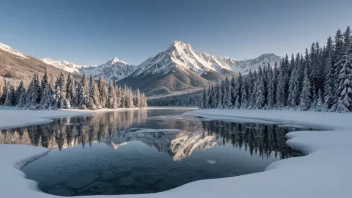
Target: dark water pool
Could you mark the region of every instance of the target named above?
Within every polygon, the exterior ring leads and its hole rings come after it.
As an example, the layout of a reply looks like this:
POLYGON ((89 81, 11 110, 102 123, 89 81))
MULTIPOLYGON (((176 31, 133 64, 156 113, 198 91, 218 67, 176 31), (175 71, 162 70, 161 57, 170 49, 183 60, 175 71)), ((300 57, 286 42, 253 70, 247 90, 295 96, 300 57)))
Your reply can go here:
POLYGON ((101 195, 149 193, 164 191, 197 180, 236 176, 263 171, 269 164, 280 159, 302 155, 302 153, 289 147, 285 143, 285 134, 290 131, 303 129, 295 126, 280 125, 276 123, 261 124, 244 122, 207 121, 197 118, 182 116, 183 110, 143 110, 99 113, 93 116, 86 116, 56 119, 53 123, 3 130, 0 134, 0 143, 27 144, 54 149, 47 155, 26 165, 22 170, 28 178, 37 181, 41 191, 51 194, 66 196, 93 195, 101 195))

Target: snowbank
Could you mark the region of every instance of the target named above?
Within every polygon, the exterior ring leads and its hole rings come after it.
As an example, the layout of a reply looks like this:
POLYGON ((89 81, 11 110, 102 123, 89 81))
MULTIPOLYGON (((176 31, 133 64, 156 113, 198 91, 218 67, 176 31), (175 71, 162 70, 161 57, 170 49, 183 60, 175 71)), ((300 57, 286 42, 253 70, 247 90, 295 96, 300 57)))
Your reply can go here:
MULTIPOLYGON (((293 124, 312 124, 334 129, 336 131, 308 131, 292 132, 287 135, 289 137, 288 144, 306 151, 309 155, 302 157, 290 158, 273 163, 264 172, 228 178, 205 180, 190 183, 168 191, 154 194, 109 196, 94 196, 94 198, 117 197, 140 197, 147 198, 151 197, 164 198, 196 197, 209 198, 219 197, 262 198, 309 198, 352 197, 352 191, 350 178, 352 177, 352 154, 351 156, 352 146, 350 142, 352 138, 352 114, 318 113, 312 112, 273 111, 227 110, 198 110, 186 113, 187 115, 207 117, 209 119, 242 119, 262 119, 268 121, 279 120, 293 124)), ((24 197, 31 198, 44 198, 56 197, 35 190, 35 182, 24 179, 25 174, 17 169, 26 162, 47 152, 44 148, 20 145, 0 145, 0 196, 6 198, 20 198, 24 197)), ((4 111, 0 110, 0 119, 6 116, 4 111)), ((61 113, 57 116, 68 116, 61 113)), ((21 124, 29 123, 28 119, 21 124)), ((39 115, 31 115, 41 119, 39 115)), ((30 121, 39 121, 34 118, 30 121)), ((0 126, 5 123, 1 120, 0 126)), ((17 125, 19 122, 11 122, 17 125)), ((55 115, 46 115, 51 117, 55 115)))

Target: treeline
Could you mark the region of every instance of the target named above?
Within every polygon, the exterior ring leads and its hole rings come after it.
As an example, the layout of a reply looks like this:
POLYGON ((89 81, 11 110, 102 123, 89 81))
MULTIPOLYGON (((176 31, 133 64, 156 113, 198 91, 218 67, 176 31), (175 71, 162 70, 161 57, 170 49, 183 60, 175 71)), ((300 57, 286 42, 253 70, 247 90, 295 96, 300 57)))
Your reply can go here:
POLYGON ((348 112, 352 111, 352 50, 351 31, 349 26, 344 33, 338 30, 334 40, 329 36, 326 46, 321 48, 318 42, 312 44, 310 51, 306 50, 304 55, 298 53, 295 57, 292 53, 290 60, 287 55, 282 60, 279 66, 264 65, 256 71, 250 71, 248 75, 242 76, 240 73, 237 78, 227 79, 216 85, 203 90, 201 108, 269 109, 295 109, 305 111, 309 110, 318 111, 348 112))
POLYGON ((40 81, 38 74, 34 74, 29 86, 26 87, 22 81, 17 86, 9 82, 5 78, 2 84, 0 81, 0 105, 9 106, 15 106, 22 109, 68 109, 72 108, 89 109, 94 110, 104 108, 112 108, 110 109, 123 108, 147 107, 147 103, 145 95, 137 90, 134 94, 130 88, 125 86, 124 88, 118 87, 112 80, 107 87, 102 75, 97 83, 90 77, 89 81, 85 74, 81 78, 80 82, 76 82, 70 73, 66 79, 62 72, 55 84, 51 75, 50 78, 46 70, 43 77, 40 81))
POLYGON ((170 96, 157 98, 149 99, 148 100, 148 105, 151 106, 189 106, 191 107, 200 106, 201 102, 201 91, 198 91, 198 92, 187 94, 183 94, 170 96))

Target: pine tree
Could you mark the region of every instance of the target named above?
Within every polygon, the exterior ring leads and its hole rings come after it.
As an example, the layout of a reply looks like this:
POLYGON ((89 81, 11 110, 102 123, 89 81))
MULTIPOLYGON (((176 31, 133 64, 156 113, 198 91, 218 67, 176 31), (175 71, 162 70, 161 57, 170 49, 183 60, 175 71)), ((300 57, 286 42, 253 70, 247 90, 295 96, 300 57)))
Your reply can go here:
POLYGON ((105 108, 107 103, 108 94, 108 90, 106 86, 106 84, 104 80, 103 75, 101 75, 98 82, 99 96, 99 101, 101 105, 102 108, 105 108))
POLYGON ((274 85, 274 76, 273 71, 270 67, 269 69, 268 80, 269 80, 268 85, 268 96, 267 109, 273 109, 274 105, 275 98, 274 85))
POLYGON ((318 94, 318 98, 316 106, 315 111, 319 111, 320 113, 320 111, 325 112, 327 110, 325 104, 323 102, 323 98, 321 90, 319 88, 318 94))
POLYGON ((338 95, 337 102, 335 105, 336 109, 336 111, 341 112, 345 112, 352 111, 352 49, 351 44, 347 49, 345 53, 342 58, 337 64, 342 65, 342 67, 340 71, 339 72, 337 81, 338 85, 337 91, 338 95))
POLYGON ((141 107, 141 96, 140 91, 138 88, 135 94, 134 101, 134 106, 137 107, 141 107))
POLYGON ((308 70, 309 69, 305 68, 305 75, 303 83, 303 86, 300 98, 300 109, 304 111, 308 110, 310 108, 311 102, 311 87, 310 80, 308 74, 308 70))
POLYGON ((133 94, 131 89, 129 87, 127 90, 127 108, 134 108, 133 94))
POLYGON ((4 82, 2 91, 2 95, 0 97, 0 104, 4 104, 7 96, 8 89, 6 77, 3 82, 4 82))
POLYGON ((64 74, 61 72, 60 76, 57 81, 56 84, 56 94, 58 98, 57 103, 57 107, 61 109, 67 109, 71 107, 70 105, 70 101, 67 100, 67 95, 66 91, 67 87, 66 80, 64 74))
POLYGON ((240 108, 244 108, 243 109, 247 108, 248 104, 248 78, 243 78, 242 82, 241 91, 241 104, 240 108))
POLYGON ((14 103, 14 96, 15 92, 14 91, 14 87, 12 86, 10 86, 10 88, 7 93, 6 96, 5 103, 4 101, 4 106, 12 106, 16 105, 14 103))
POLYGON ((73 106, 77 106, 76 91, 75 81, 74 80, 72 76, 71 77, 71 73, 70 72, 67 78, 66 91, 66 98, 70 103, 73 106))
POLYGON ((256 85, 255 83, 256 88, 255 105, 254 107, 257 109, 262 109, 264 107, 265 103, 265 98, 264 91, 265 93, 264 86, 264 78, 263 76, 261 67, 259 67, 258 79, 257 80, 256 85))
POLYGON ((23 103, 25 103, 25 99, 26 89, 25 89, 23 81, 21 81, 16 91, 15 96, 16 100, 16 104, 18 108, 22 108, 25 104, 23 103))
POLYGON ((119 107, 116 104, 116 94, 114 86, 112 79, 109 84, 108 94, 107 107, 110 108, 115 109, 119 107))
POLYGON ((333 42, 331 38, 330 36, 327 42, 326 53, 325 67, 324 72, 325 70, 324 81, 324 97, 325 103, 328 109, 332 108, 335 100, 336 102, 335 95, 335 87, 334 85, 336 77, 335 72, 333 66, 333 42))
POLYGON ((26 104, 25 108, 30 109, 38 109, 40 100, 40 97, 39 92, 40 88, 38 76, 37 74, 34 74, 31 82, 28 89, 26 96, 26 104))
POLYGON ((99 92, 97 84, 93 81, 95 80, 91 80, 90 84, 91 88, 90 86, 89 96, 90 100, 89 98, 89 103, 87 107, 88 108, 93 110, 100 109, 101 107, 100 103, 99 102, 99 92))
POLYGON ((78 95, 79 94, 78 100, 78 104, 81 109, 86 109, 89 103, 89 87, 88 80, 85 74, 82 75, 81 81, 78 87, 79 87, 78 95))
POLYGON ((222 109, 223 107, 223 102, 222 104, 223 100, 223 92, 222 83, 221 83, 217 85, 217 108, 222 109))

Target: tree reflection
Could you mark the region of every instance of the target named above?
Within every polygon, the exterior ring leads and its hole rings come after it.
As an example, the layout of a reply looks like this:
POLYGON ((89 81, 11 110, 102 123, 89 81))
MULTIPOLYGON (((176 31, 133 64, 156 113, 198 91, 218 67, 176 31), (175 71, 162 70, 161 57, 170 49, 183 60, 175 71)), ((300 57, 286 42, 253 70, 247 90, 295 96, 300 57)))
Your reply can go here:
POLYGON ((279 127, 276 125, 269 125, 250 123, 235 123, 220 121, 202 121, 172 120, 163 121, 163 126, 169 128, 178 128, 183 131, 175 133, 167 133, 159 132, 139 134, 133 132, 134 130, 145 125, 147 117, 147 111, 131 111, 102 113, 91 116, 85 116, 56 119, 51 123, 11 129, 1 130, 0 139, 0 144, 27 144, 45 147, 51 149, 60 149, 72 147, 79 144, 84 148, 88 146, 92 147, 94 142, 104 143, 116 149, 119 145, 123 145, 131 141, 140 141, 170 155, 175 160, 180 160, 191 155, 196 150, 207 149, 217 145, 226 146, 231 145, 235 148, 247 151, 252 155, 258 155, 263 158, 267 158, 271 156, 282 158, 286 158, 301 155, 300 151, 294 150, 286 145, 286 141, 285 134, 291 130, 288 128, 279 127))

